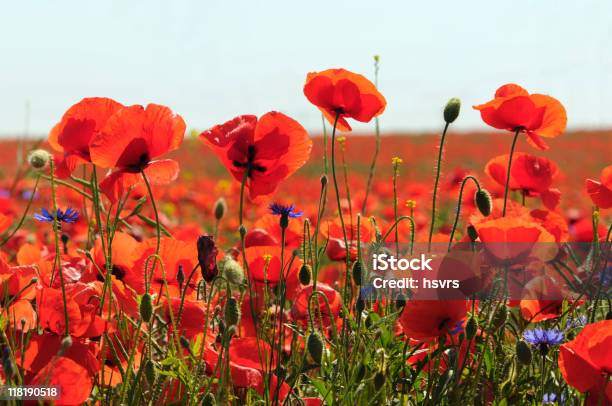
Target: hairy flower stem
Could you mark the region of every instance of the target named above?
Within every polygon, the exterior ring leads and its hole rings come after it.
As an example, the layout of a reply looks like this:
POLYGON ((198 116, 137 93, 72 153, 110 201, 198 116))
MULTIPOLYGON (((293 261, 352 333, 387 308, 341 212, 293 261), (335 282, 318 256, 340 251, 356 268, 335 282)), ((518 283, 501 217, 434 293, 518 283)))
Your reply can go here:
MULTIPOLYGON (((369 171, 366 187, 364 200, 362 205, 361 214, 365 215, 369 193, 371 189, 372 183, 375 173, 377 159, 380 151, 381 143, 380 131, 379 118, 375 116, 375 148, 372 160, 369 171)), ((378 88, 378 80, 379 62, 378 58, 375 58, 374 68, 374 83, 376 88, 378 88)))
POLYGON ((450 123, 446 122, 442 135, 440 143, 438 157, 437 161, 436 174, 434 185, 432 201, 431 220, 429 235, 428 240, 428 250, 432 250, 431 249, 432 238, 435 226, 436 210, 436 203, 439 180, 441 172, 441 168, 444 148, 444 144, 446 136, 450 123))
POLYGON ((507 173, 503 204, 502 217, 505 217, 506 211, 508 194, 509 190, 509 186, 511 174, 511 168, 513 156, 515 149, 516 143, 521 130, 521 128, 516 128, 515 133, 511 147, 510 153, 509 155, 507 173))
POLYGON ((54 161, 52 158, 50 161, 50 174, 51 178, 50 182, 51 186, 51 192, 53 208, 53 226, 55 251, 55 255, 51 279, 51 283, 53 283, 56 269, 59 273, 61 290, 62 294, 65 326, 65 336, 69 336, 69 324, 65 284, 61 262, 60 246, 59 241, 60 223, 57 217, 57 201, 55 187, 55 176, 54 172, 55 168, 54 161))
MULTIPOLYGON (((399 163, 394 161, 393 166, 393 204, 394 222, 397 223, 398 216, 397 207, 397 179, 399 175, 399 163)), ((395 227, 395 232, 396 257, 399 257, 399 228, 395 227)))
POLYGON ((477 186, 478 190, 482 190, 478 181, 474 176, 468 175, 463 180, 461 184, 458 200, 455 218, 449 239, 448 250, 450 252, 455 233, 458 223, 461 211, 462 203, 464 188, 468 180, 472 180, 477 186))
POLYGON ((346 305, 348 302, 348 286, 350 282, 349 277, 349 272, 350 250, 344 219, 343 217, 339 190, 335 166, 335 142, 337 126, 337 123, 341 113, 337 111, 332 132, 331 155, 331 163, 332 175, 336 197, 338 213, 343 233, 343 237, 345 245, 346 255, 346 262, 345 285, 343 289, 343 301, 346 305))

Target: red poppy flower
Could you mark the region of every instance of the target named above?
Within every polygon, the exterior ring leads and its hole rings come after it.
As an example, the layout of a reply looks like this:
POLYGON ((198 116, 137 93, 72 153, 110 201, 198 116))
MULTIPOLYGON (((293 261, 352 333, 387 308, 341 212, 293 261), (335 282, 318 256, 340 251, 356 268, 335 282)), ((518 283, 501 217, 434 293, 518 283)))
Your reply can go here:
POLYGON ((590 195, 591 199, 595 205, 602 209, 612 208, 612 164, 603 169, 601 173, 601 178, 599 182, 591 179, 587 179, 586 182, 587 193, 590 195))
POLYGON ((154 159, 178 148, 183 139, 186 127, 183 119, 164 106, 150 104, 145 108, 139 105, 121 108, 108 119, 101 131, 94 135, 90 144, 91 159, 94 164, 103 168, 117 168, 101 184, 101 189, 113 202, 133 186, 143 182, 140 173, 143 170, 150 183, 155 185, 171 183, 177 177, 179 172, 178 163, 170 159, 158 160, 154 159))
MULTIPOLYGON (((322 292, 329 303, 329 309, 325 300, 319 295, 317 300, 313 301, 313 308, 318 305, 318 310, 312 310, 320 314, 325 325, 328 326, 337 319, 342 305, 342 300, 340 294, 333 288, 323 283, 317 283, 317 291, 322 292)), ((298 293, 291 309, 291 314, 293 319, 305 326, 308 321, 309 309, 309 301, 313 291, 313 285, 302 287, 298 293)))
POLYGON ((343 69, 330 69, 320 72, 312 72, 308 74, 304 88, 304 94, 310 102, 319 108, 331 125, 334 125, 336 117, 339 113, 336 128, 341 131, 350 131, 351 127, 345 118, 351 118, 361 122, 368 122, 373 118, 383 113, 386 107, 386 101, 373 83, 363 76, 343 69))
POLYGON ((54 403, 58 405, 70 405, 85 404, 91 392, 93 385, 93 378, 82 365, 69 358, 61 356, 55 356, 51 360, 44 368, 39 371, 29 384, 31 385, 52 386, 60 386, 60 397, 54 403))
MULTIPOLYGON (((552 161, 548 159, 520 152, 516 152, 513 157, 513 162, 510 175, 510 181, 509 186, 511 190, 522 190, 528 196, 540 196, 545 206, 550 209, 554 209, 558 205, 560 198, 560 192, 556 189, 551 188, 553 180, 558 176, 559 172, 557 165, 552 161)), ((506 180, 509 154, 506 154, 495 157, 488 162, 485 168, 485 172, 496 182, 504 188, 506 180)))
MULTIPOLYGON (((254 246, 246 249, 246 257, 249 264, 248 269, 252 280, 262 288, 265 281, 272 287, 274 287, 280 282, 281 276, 281 248, 277 246, 254 246)), ((286 294, 287 298, 292 299, 295 295, 300 286, 298 276, 298 271, 302 264, 302 260, 295 258, 292 262, 290 254, 285 251, 283 268, 285 273, 286 294), (291 263, 291 269, 288 268, 291 263)))
POLYGON ((446 334, 453 330, 466 318, 468 310, 472 306, 468 300, 408 300, 400 317, 399 322, 404 332, 408 337, 420 340, 426 340, 436 338, 446 334))
POLYGON ((290 176, 306 162, 309 157, 312 144, 305 129, 296 121, 281 113, 273 111, 265 114, 258 120, 256 116, 250 115, 239 116, 223 124, 215 126, 200 135, 201 139, 210 147, 237 181, 242 182, 246 174, 249 197, 253 200, 259 197, 272 194, 276 189, 280 182, 290 176))
MULTIPOLYGON (((191 280, 187 280, 193 270, 198 263, 196 246, 195 242, 186 242, 165 237, 161 237, 159 253, 162 260, 163 268, 159 264, 155 266, 153 276, 150 282, 150 293, 157 293, 166 296, 166 283, 171 297, 175 295, 180 296, 179 285, 177 279, 179 268, 182 268, 186 283, 188 287, 186 291, 187 298, 195 299, 196 284, 201 280, 200 272, 195 272, 191 280)), ((157 239, 153 237, 142 242, 135 254, 137 258, 132 268, 126 271, 121 280, 139 294, 145 293, 145 264, 150 274, 154 262, 150 257, 155 254, 157 246, 157 239)))
POLYGON ((494 99, 484 104, 473 106, 473 108, 480 111, 483 121, 494 128, 514 131, 518 130, 527 134, 529 142, 537 148, 544 150, 549 148, 541 137, 552 138, 560 136, 566 127, 567 117, 563 105, 557 100, 549 96, 538 94, 530 94, 523 88, 515 84, 506 84, 497 89, 494 99))
POLYGON ((89 144, 93 137, 98 134, 109 118, 123 106, 119 103, 109 98, 85 98, 68 109, 59 123, 54 126, 48 137, 48 141, 52 148, 58 152, 63 154, 58 163, 55 174, 59 177, 68 177, 78 165, 91 162, 89 144))
POLYGON ((529 258, 537 258, 541 260, 548 260, 553 259, 557 251, 549 252, 549 249, 555 248, 555 237, 535 221, 527 218, 504 217, 481 222, 475 225, 480 239, 484 244, 485 248, 493 260, 500 261, 505 264, 521 263, 529 258))
POLYGON ((612 320, 605 320, 585 326, 575 339, 560 346, 560 351, 558 361, 559 368, 567 383, 583 393, 588 392, 588 404, 612 404, 612 383, 609 379, 612 368, 612 320))

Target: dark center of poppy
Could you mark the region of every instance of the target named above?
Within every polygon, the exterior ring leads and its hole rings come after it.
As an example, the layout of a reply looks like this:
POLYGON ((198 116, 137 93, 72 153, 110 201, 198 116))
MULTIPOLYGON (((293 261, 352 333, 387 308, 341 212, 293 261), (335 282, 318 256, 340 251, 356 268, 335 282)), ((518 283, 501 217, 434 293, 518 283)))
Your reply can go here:
POLYGON ((150 162, 150 158, 148 154, 149 153, 143 153, 138 156, 138 157, 137 161, 127 167, 127 170, 131 172, 140 172, 145 169, 149 162, 150 162))
POLYGON ((447 327, 448 323, 451 321, 450 318, 446 318, 442 320, 439 325, 438 328, 440 331, 447 327))
POLYGON ((246 162, 242 162, 235 160, 233 161, 233 165, 238 168, 246 168, 248 178, 252 177, 252 171, 265 172, 267 168, 254 162, 256 157, 256 149, 254 145, 249 145, 247 149, 247 158, 246 162))

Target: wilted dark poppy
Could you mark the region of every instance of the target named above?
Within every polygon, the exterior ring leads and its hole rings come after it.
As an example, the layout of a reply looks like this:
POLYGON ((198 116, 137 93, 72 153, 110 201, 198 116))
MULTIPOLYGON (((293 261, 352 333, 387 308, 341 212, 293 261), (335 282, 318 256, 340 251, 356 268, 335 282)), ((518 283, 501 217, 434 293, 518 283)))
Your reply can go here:
POLYGON ((208 282, 210 282, 215 278, 218 273, 216 258, 218 254, 218 250, 215 245, 213 237, 209 235, 203 235, 198 238, 197 243, 198 261, 203 279, 208 282))

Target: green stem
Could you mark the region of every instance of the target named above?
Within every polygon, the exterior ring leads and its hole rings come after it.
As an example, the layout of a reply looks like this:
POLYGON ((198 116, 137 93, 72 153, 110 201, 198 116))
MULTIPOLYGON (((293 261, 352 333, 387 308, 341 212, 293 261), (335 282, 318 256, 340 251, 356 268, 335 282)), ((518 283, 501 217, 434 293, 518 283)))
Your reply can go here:
POLYGON ((465 185, 468 180, 472 180, 476 185, 479 191, 481 190, 480 185, 478 181, 474 176, 468 175, 463 180, 461 184, 457 207, 454 223, 450 235, 448 247, 448 251, 450 251, 454 237, 455 232, 457 227, 460 215, 462 203, 462 198, 465 185))
POLYGON ((67 300, 63 272, 61 264, 61 258, 59 242, 59 237, 60 223, 57 217, 57 202, 55 188, 54 161, 52 158, 50 161, 51 190, 53 209, 53 227, 55 242, 55 255, 51 279, 53 282, 55 271, 58 270, 60 277, 60 283, 62 295, 65 324, 65 336, 69 336, 69 323, 67 305, 67 300))
POLYGON ((505 217, 506 211, 508 194, 509 190, 509 186, 511 174, 511 168, 513 156, 517 140, 521 130, 520 128, 515 129, 515 133, 511 147, 510 153, 509 155, 507 173, 503 204, 502 217, 505 217))
POLYGON ((442 135, 439 150, 437 162, 435 182, 434 185, 432 202, 431 219, 430 229, 429 233, 428 242, 428 250, 432 250, 431 249, 432 238, 435 226, 436 206, 437 192, 441 170, 442 159, 443 155, 444 145, 445 140, 447 131, 449 127, 450 123, 446 122, 442 135))

